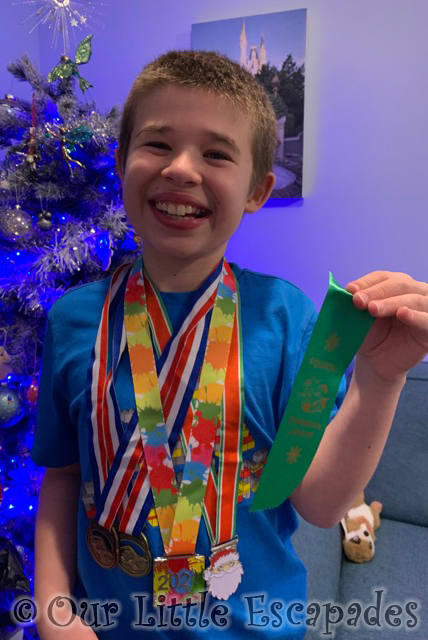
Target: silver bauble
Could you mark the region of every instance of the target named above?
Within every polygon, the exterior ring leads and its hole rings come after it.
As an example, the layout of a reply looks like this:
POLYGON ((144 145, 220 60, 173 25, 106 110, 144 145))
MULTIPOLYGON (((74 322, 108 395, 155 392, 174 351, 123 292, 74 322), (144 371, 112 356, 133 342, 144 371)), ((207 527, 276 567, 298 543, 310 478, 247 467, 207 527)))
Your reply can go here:
POLYGON ((23 418, 25 406, 18 391, 8 387, 6 383, 2 383, 0 386, 0 427, 8 428, 13 426, 23 418))
POLYGON ((32 235, 34 231, 32 223, 32 219, 30 215, 21 209, 18 203, 15 208, 0 212, 0 231, 7 239, 12 240, 27 239, 32 235))
POLYGON ((10 114, 16 115, 20 115, 25 116, 20 106, 12 94, 5 94, 4 98, 0 99, 0 110, 5 113, 10 114))

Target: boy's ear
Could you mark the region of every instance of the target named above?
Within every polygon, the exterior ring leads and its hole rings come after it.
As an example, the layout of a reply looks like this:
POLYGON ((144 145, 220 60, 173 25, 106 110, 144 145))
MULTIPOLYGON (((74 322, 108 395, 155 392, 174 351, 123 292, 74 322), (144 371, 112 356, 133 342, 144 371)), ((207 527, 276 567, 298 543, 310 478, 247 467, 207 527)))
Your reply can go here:
POLYGON ((122 156, 120 147, 116 147, 115 154, 116 168, 119 174, 121 180, 123 183, 123 176, 122 161, 122 156))
POLYGON ((265 203, 269 197, 274 187, 275 183, 275 176, 273 172, 268 172, 263 180, 255 186, 250 195, 248 199, 244 210, 248 213, 252 213, 256 211, 262 207, 265 203))

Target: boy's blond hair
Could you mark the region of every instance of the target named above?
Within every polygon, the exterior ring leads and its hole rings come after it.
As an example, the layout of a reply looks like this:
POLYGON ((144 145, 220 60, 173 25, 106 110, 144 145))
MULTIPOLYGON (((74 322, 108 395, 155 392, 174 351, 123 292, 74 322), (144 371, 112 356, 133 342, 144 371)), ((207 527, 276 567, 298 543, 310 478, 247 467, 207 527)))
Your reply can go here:
POLYGON ((125 169, 136 109, 141 99, 154 89, 161 86, 172 85, 208 90, 230 99, 233 104, 248 114, 251 119, 250 125, 252 134, 251 144, 253 168, 250 191, 263 180, 268 172, 272 171, 276 142, 276 118, 272 104, 267 94, 248 71, 224 55, 211 51, 176 50, 167 52, 144 67, 135 80, 123 108, 119 136, 119 144, 122 169, 125 169))

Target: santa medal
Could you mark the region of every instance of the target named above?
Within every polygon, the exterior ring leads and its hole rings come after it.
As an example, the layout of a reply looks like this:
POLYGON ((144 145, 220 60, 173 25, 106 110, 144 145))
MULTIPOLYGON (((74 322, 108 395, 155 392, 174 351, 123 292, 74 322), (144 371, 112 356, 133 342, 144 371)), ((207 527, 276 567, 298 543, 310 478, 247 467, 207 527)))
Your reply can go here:
POLYGON ((234 540, 218 545, 212 548, 212 554, 210 558, 210 565, 204 572, 204 578, 206 582, 207 590, 215 597, 219 599, 226 600, 230 595, 236 591, 241 581, 243 573, 243 569, 237 549, 237 537, 234 540))
POLYGON ((154 606, 166 605, 191 604, 203 602, 205 587, 203 575, 205 564, 205 559, 203 555, 198 554, 191 556, 175 556, 159 557, 155 559, 153 575, 154 579, 154 606))

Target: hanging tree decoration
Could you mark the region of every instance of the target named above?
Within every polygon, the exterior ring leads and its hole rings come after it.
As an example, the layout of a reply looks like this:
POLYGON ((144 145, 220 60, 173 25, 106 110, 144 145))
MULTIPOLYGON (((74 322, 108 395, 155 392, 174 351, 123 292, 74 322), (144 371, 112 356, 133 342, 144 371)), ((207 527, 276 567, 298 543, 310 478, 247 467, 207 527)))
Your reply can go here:
POLYGON ((44 231, 48 231, 52 229, 52 214, 48 211, 44 211, 43 209, 38 215, 38 220, 37 224, 38 228, 44 231))
POLYGON ((69 169, 71 178, 75 177, 71 166, 72 163, 77 165, 84 169, 86 167, 77 160, 71 157, 70 153, 75 150, 75 147, 70 139, 66 137, 66 130, 64 126, 58 126, 58 132, 55 132, 47 123, 45 126, 48 133, 47 137, 51 136, 55 138, 59 139, 62 156, 66 163, 69 169))
POLYGON ((35 136, 35 133, 37 121, 36 96, 33 91, 32 102, 31 115, 32 121, 32 125, 29 130, 29 139, 27 143, 27 147, 26 160, 28 163, 31 171, 36 171, 36 160, 40 160, 40 156, 37 152, 35 136))
POLYGON ((0 232, 9 240, 15 240, 29 239, 33 233, 33 228, 31 215, 21 209, 20 205, 16 204, 14 208, 6 210, 5 212, 1 214, 0 225, 0 232))
MULTIPOLYGON (((45 198, 45 205, 43 204, 43 200, 40 195, 41 210, 38 214, 38 219, 37 224, 38 228, 44 231, 48 231, 52 229, 52 214, 47 210, 47 206, 48 198, 45 198)), ((49 193, 49 186, 48 191, 49 193)))
POLYGON ((9 381, 10 376, 5 380, 0 383, 0 428, 8 428, 14 426, 21 420, 25 413, 25 406, 19 389, 19 385, 13 380, 9 381))
POLYGON ((28 149, 27 147, 26 160, 29 165, 31 171, 36 171, 37 166, 35 161, 40 160, 40 156, 37 152, 35 144, 35 127, 29 127, 29 138, 27 143, 28 149))
POLYGON ((0 380, 5 379, 7 375, 9 375, 12 371, 11 363, 11 359, 10 355, 6 352, 7 330, 4 328, 0 327, 0 335, 2 336, 0 348, 0 380))
POLYGON ((22 115, 22 111, 21 107, 19 103, 15 98, 13 94, 5 94, 4 98, 0 99, 0 109, 4 112, 9 114, 22 115))
POLYGON ((75 75, 78 78, 79 86, 82 92, 93 86, 79 74, 78 65, 86 64, 90 59, 92 53, 91 40, 93 35, 88 35, 80 43, 77 48, 74 61, 65 54, 61 55, 60 63, 51 70, 47 77, 47 82, 52 82, 58 79, 68 78, 75 75))
POLYGON ((23 181, 21 177, 15 182, 14 186, 17 203, 14 208, 7 208, 3 211, 0 212, 0 233, 2 233, 5 238, 12 241, 29 240, 34 232, 31 215, 22 209, 19 203, 23 190, 23 181))
POLYGON ((31 111, 31 125, 29 128, 28 138, 26 144, 26 151, 15 151, 16 154, 25 157, 24 162, 28 164, 31 172, 35 172, 37 168, 36 164, 41 158, 40 154, 37 152, 36 139, 37 110, 36 107, 36 96, 33 91, 31 111))

